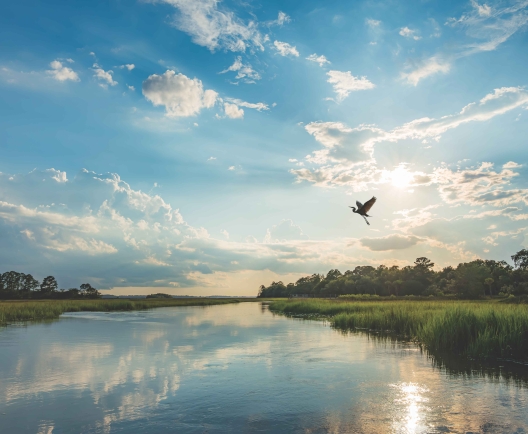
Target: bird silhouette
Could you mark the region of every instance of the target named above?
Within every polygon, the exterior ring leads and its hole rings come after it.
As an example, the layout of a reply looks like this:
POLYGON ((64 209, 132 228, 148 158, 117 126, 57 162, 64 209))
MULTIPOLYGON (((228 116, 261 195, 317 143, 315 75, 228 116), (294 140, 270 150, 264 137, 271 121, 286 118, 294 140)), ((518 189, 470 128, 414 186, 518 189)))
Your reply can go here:
POLYGON ((348 207, 352 208, 352 212, 361 215, 365 220, 368 226, 369 225, 370 225, 366 217, 372 217, 367 214, 368 212, 372 207, 376 201, 376 197, 373 196, 373 197, 364 204, 356 200, 357 210, 356 207, 350 206, 348 207))

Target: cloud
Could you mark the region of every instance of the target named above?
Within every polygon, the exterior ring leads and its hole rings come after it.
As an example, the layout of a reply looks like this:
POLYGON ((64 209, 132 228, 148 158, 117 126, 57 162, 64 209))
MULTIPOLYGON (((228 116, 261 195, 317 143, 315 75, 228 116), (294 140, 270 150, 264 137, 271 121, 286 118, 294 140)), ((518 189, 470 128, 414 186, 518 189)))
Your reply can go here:
MULTIPOLYGON (((445 24, 453 28, 464 30, 466 38, 457 37, 458 43, 451 43, 436 54, 411 71, 402 73, 402 78, 407 79, 410 84, 417 85, 420 80, 437 73, 449 73, 452 63, 461 58, 482 52, 495 50, 516 33, 526 28, 528 24, 528 2, 524 0, 515 0, 508 2, 496 2, 495 5, 481 4, 474 0, 470 0, 471 9, 459 18, 449 18, 445 24)), ((403 36, 416 38, 415 32, 405 26, 399 32, 403 36)), ((436 21, 431 20, 433 27, 433 37, 440 37, 440 31, 436 21)))
POLYGON ((422 240, 415 236, 409 235, 393 234, 382 237, 374 238, 365 237, 359 240, 360 244, 365 247, 372 251, 378 251, 399 250, 406 249, 415 245, 422 240))
POLYGON ((225 102, 224 105, 224 110, 227 117, 234 119, 242 119, 244 115, 244 111, 238 107, 234 104, 232 104, 225 102))
POLYGON ((204 90, 201 82, 198 78, 191 79, 180 73, 176 74, 173 70, 167 70, 164 74, 160 75, 154 74, 150 75, 143 83, 142 88, 143 95, 155 106, 165 106, 167 117, 185 117, 197 115, 204 108, 210 108, 215 105, 218 95, 214 90, 204 90))
POLYGON ((290 56, 299 57, 299 53, 296 48, 295 46, 291 46, 291 45, 285 42, 281 42, 276 40, 275 42, 274 40, 274 46, 275 48, 281 56, 290 56))
POLYGON ((421 36, 416 35, 416 31, 411 29, 407 27, 402 27, 399 32, 399 36, 400 35, 404 37, 409 38, 416 40, 416 41, 421 39, 421 36))
POLYGON ((482 42, 472 42, 461 47, 457 56, 462 57, 485 51, 493 51, 517 32, 525 28, 528 23, 528 16, 527 12, 528 4, 525 0, 518 0, 510 2, 510 4, 498 3, 496 7, 491 7, 486 4, 480 4, 476 1, 471 1, 472 10, 464 14, 459 18, 449 18, 445 24, 454 27, 460 27, 465 29, 467 36, 482 42))
POLYGON ((300 226, 294 224, 294 222, 290 219, 284 219, 277 225, 273 225, 271 229, 267 229, 267 232, 264 238, 264 243, 268 243, 279 242, 289 240, 299 240, 308 238, 303 232, 300 226))
MULTIPOLYGON (((510 111, 528 105, 528 93, 524 88, 516 87, 496 89, 478 101, 467 105, 458 113, 435 119, 422 118, 411 121, 388 131, 372 125, 362 125, 352 128, 340 122, 313 122, 305 126, 306 131, 314 137, 323 146, 305 158, 307 162, 320 165, 322 167, 311 169, 292 169, 290 172, 297 176, 297 181, 305 180, 320 186, 345 185, 353 187, 358 192, 373 183, 391 182, 392 173, 376 168, 373 154, 375 145, 382 142, 395 143, 403 140, 438 141, 445 132, 471 122, 483 122, 510 111)), ((440 172, 428 175, 420 172, 402 174, 413 185, 428 185, 431 181, 430 177, 434 175, 437 183, 440 179, 440 172)), ((487 197, 489 201, 512 201, 513 199, 487 197)))
POLYGON ((229 72, 237 72, 235 79, 240 80, 246 83, 255 83, 255 80, 260 80, 261 78, 260 74, 254 70, 250 64, 243 64, 241 56, 237 56, 233 64, 225 70, 221 71, 221 74, 229 72))
POLYGON ((72 70, 72 69, 65 66, 58 60, 55 60, 50 63, 51 70, 46 71, 47 75, 48 74, 56 80, 61 82, 70 80, 78 82, 80 79, 77 73, 72 70))
POLYGON ((366 19, 365 21, 366 25, 372 28, 377 28, 381 25, 381 21, 373 19, 366 19))
POLYGON ((338 100, 344 100, 348 96, 350 92, 364 90, 372 89, 376 86, 365 77, 360 77, 362 78, 352 76, 350 71, 345 72, 332 70, 327 73, 329 77, 327 82, 333 85, 334 91, 337 95, 338 100))
POLYGON ((125 65, 120 65, 119 68, 121 69, 125 69, 125 68, 129 71, 133 70, 135 67, 135 65, 133 64, 123 64, 125 65))
POLYGON ((263 44, 263 38, 258 29, 258 25, 255 21, 244 22, 231 11, 226 8, 220 9, 218 0, 161 0, 179 10, 171 24, 180 30, 190 35, 194 43, 207 48, 212 51, 219 49, 242 52, 249 48, 264 50, 263 44))
POLYGON ((99 80, 105 82, 100 86, 105 87, 108 85, 114 86, 118 84, 118 82, 113 80, 112 76, 113 72, 112 70, 106 71, 104 71, 96 62, 93 66, 93 69, 95 73, 94 76, 95 77, 99 80))
POLYGON ((451 66, 449 62, 440 59, 436 57, 432 57, 421 65, 413 70, 409 72, 405 72, 401 74, 401 77, 411 84, 415 86, 419 83, 419 81, 432 75, 440 73, 447 74, 450 70, 451 66))
POLYGON ((286 23, 287 23, 291 22, 291 18, 285 13, 281 11, 279 11, 277 19, 272 21, 269 21, 265 23, 264 24, 270 27, 273 26, 282 26, 286 23))
POLYGON ((240 106, 248 108, 255 109, 258 111, 269 110, 269 106, 266 104, 261 102, 255 103, 250 103, 239 99, 233 98, 229 98, 229 97, 224 99, 227 101, 237 105, 240 106))
POLYGON ((445 167, 442 167, 434 171, 434 178, 439 187, 438 187, 441 197, 445 202, 450 204, 463 203, 467 205, 484 205, 501 206, 523 202, 528 205, 528 189, 505 189, 504 187, 510 184, 512 179, 519 174, 508 168, 504 168, 499 172, 493 171, 493 163, 483 163, 475 169, 468 169, 453 171, 445 167))
POLYGON ((323 55, 318 56, 316 53, 314 53, 307 57, 306 60, 307 60, 318 63, 321 67, 325 65, 326 64, 330 64, 331 62, 327 60, 327 58, 323 55))

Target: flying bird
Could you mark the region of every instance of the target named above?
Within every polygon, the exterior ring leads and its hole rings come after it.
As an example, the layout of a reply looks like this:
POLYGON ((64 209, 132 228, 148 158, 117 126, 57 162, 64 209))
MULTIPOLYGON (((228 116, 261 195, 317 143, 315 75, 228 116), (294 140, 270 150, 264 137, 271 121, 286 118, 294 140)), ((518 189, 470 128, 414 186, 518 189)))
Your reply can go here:
POLYGON ((356 207, 348 206, 353 209, 352 210, 353 213, 356 213, 362 216, 365 220, 368 225, 370 225, 366 217, 372 217, 367 214, 368 212, 372 207, 376 201, 376 197, 373 197, 364 204, 356 200, 357 210, 356 207))

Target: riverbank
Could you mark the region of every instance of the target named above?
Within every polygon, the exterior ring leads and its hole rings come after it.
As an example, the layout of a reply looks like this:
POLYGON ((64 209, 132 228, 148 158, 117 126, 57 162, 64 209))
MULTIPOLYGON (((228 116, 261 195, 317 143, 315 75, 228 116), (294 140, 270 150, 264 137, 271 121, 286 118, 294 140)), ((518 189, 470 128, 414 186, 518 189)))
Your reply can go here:
POLYGON ((284 314, 315 317, 319 316, 328 319, 333 327, 346 331, 363 330, 387 332, 401 335, 416 341, 432 352, 446 352, 476 359, 511 358, 528 361, 528 306, 498 303, 493 301, 391 301, 387 302, 312 300, 289 300, 273 302, 270 306, 271 311, 284 314))
MULTIPOLYGON (((65 312, 94 311, 121 311, 142 310, 160 307, 183 306, 205 306, 226 304, 239 302, 242 300, 236 299, 230 299, 194 298, 192 299, 144 299, 140 300, 118 299, 74 300, 55 300, 23 301, 18 300, 10 301, 0 301, 0 326, 4 326, 10 323, 37 320, 55 319, 65 312)), ((248 298, 243 301, 250 301, 248 298)))

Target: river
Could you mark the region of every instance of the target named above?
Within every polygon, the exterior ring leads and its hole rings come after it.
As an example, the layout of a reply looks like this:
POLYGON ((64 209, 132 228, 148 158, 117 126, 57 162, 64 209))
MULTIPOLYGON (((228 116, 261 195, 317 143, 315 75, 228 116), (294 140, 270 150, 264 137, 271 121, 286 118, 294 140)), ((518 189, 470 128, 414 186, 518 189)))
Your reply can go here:
POLYGON ((377 339, 364 333, 344 335, 320 321, 309 321, 274 315, 259 302, 207 307, 173 307, 134 312, 99 313, 91 312, 66 314, 56 321, 8 327, 0 330, 0 432, 4 434, 119 433, 411 433, 479 432, 528 433, 528 384, 523 376, 528 367, 522 367, 513 372, 498 367, 489 373, 465 367, 459 371, 435 366, 434 360, 411 343, 377 339))

